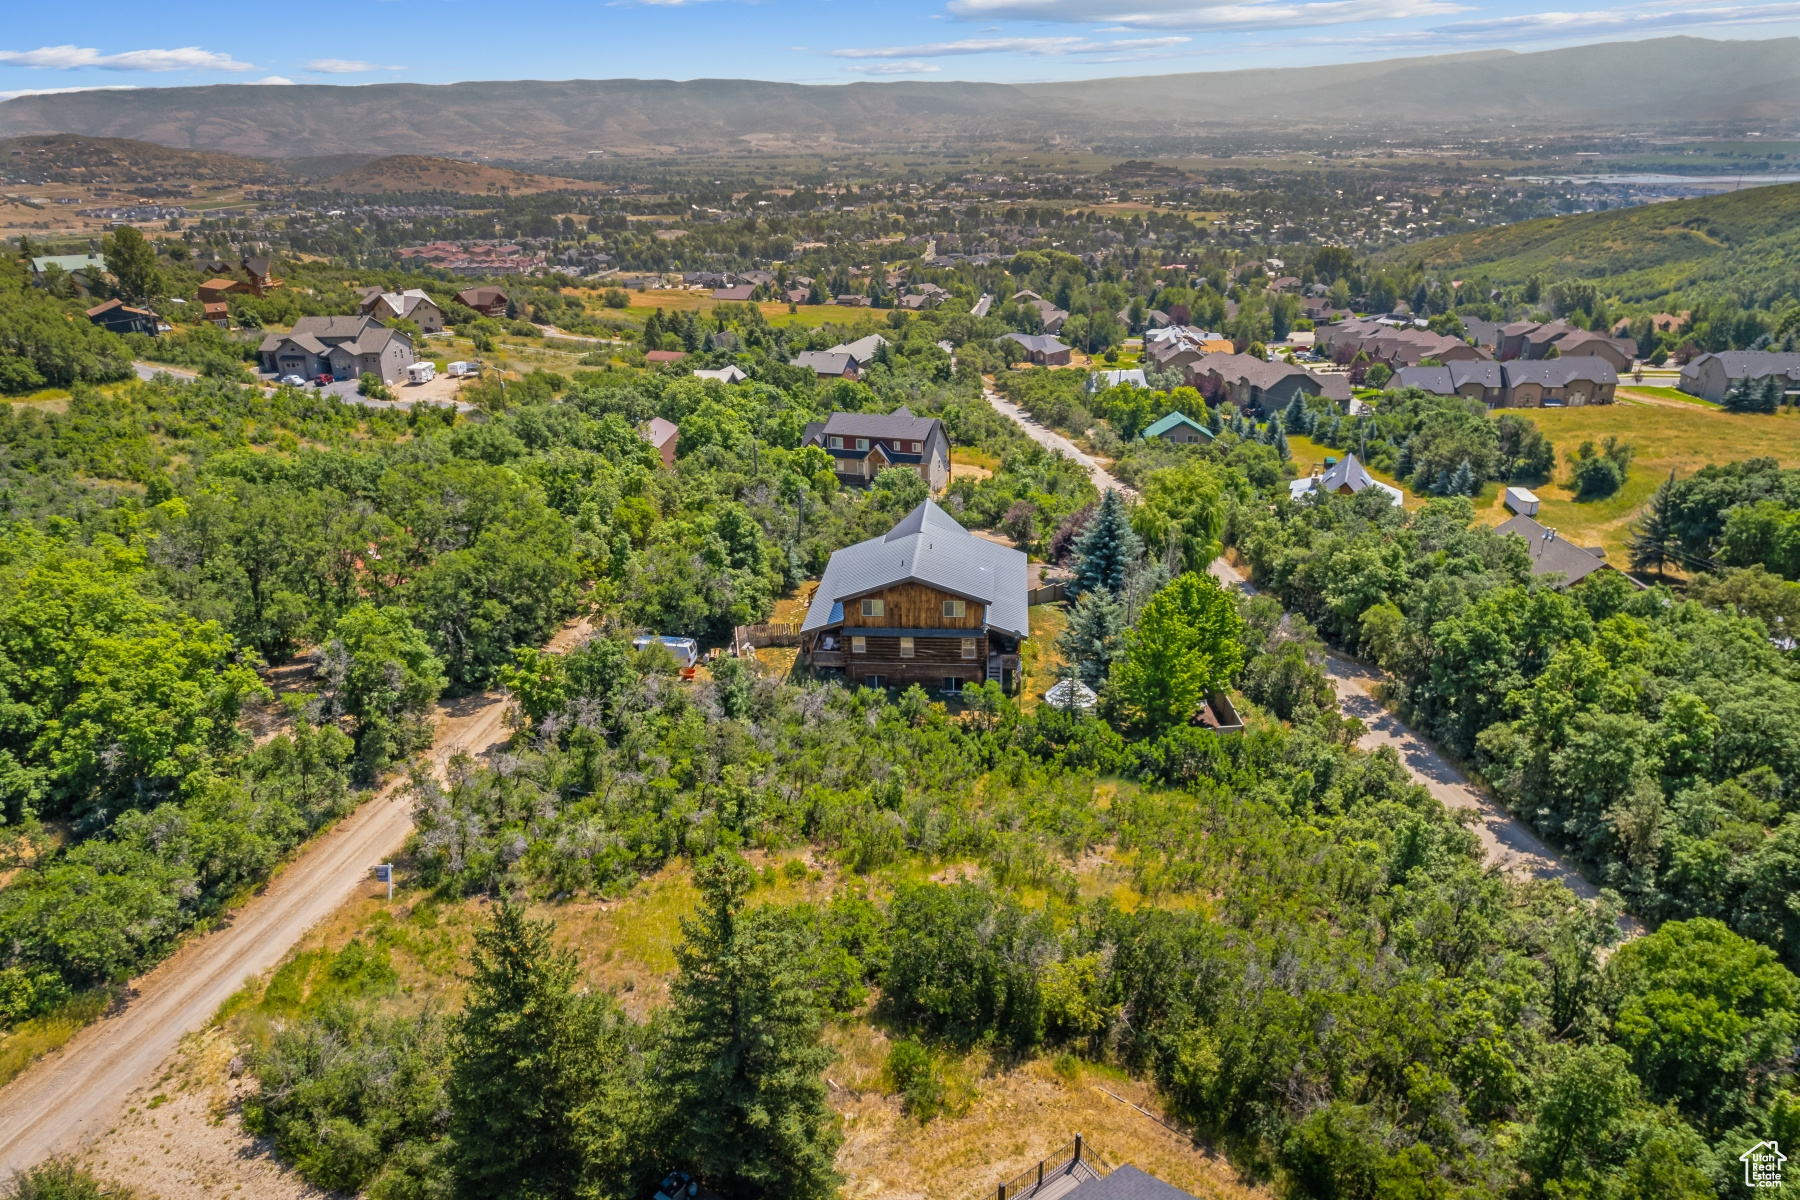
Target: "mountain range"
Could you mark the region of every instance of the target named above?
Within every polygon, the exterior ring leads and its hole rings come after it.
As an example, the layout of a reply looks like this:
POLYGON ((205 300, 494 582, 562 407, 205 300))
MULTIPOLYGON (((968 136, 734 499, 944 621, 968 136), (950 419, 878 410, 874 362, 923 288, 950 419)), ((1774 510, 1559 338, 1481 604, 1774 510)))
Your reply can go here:
POLYGON ((815 152, 1042 141, 1155 143, 1248 129, 1393 129, 1446 131, 1504 125, 1601 129, 1785 125, 1800 119, 1800 37, 1738 42, 1675 37, 1523 53, 1497 50, 1347 64, 1013 85, 954 82, 897 82, 820 86, 739 80, 600 80, 277 86, 245 85, 90 91, 17 97, 0 105, 0 138, 55 133, 135 139, 183 149, 216 150, 273 159, 405 154, 533 158, 724 151, 815 152))

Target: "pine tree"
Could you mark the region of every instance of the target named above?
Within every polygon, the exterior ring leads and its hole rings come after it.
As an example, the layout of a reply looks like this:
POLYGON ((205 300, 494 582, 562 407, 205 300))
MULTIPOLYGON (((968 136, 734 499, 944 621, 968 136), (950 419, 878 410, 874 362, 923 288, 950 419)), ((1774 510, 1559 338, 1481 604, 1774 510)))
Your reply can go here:
POLYGON ((840 1182, 832 1163, 840 1140, 821 1074, 835 1055, 821 1043, 822 1018, 808 972, 803 927, 791 914, 770 906, 746 912, 743 904, 753 876, 744 860, 727 852, 708 858, 697 870, 702 899, 699 915, 683 919, 662 1058, 661 1084, 672 1120, 664 1143, 705 1184, 724 1195, 757 1200, 830 1200, 840 1182))
POLYGON ((1215 437, 1224 432, 1225 426, 1218 406, 1209 406, 1206 411, 1205 423, 1207 428, 1215 437))
POLYGON ((1751 382, 1747 377, 1738 380, 1729 388, 1723 399, 1723 407, 1730 411, 1739 412, 1753 411, 1756 404, 1756 396, 1751 382))
POLYGON ((446 1085, 450 1111, 450 1164, 457 1194, 506 1200, 573 1195, 582 1174, 579 1113, 603 1072, 597 1051, 607 1039, 604 1002, 575 995, 572 988, 579 972, 573 953, 553 948, 550 922, 528 920, 518 905, 502 904, 490 925, 476 933, 472 955, 473 975, 465 1006, 452 1031, 452 1067, 446 1085))
POLYGON ((661 308, 656 308, 646 319, 642 336, 642 345, 646 350, 659 349, 664 328, 661 308))
POLYGON ((1766 413, 1773 413, 1779 410, 1785 397, 1783 378, 1780 374, 1773 373, 1764 380, 1759 398, 1758 411, 1766 413))
POLYGON ((1108 489, 1097 511, 1072 547, 1076 562, 1074 578, 1069 588, 1070 594, 1077 597, 1089 590, 1102 589, 1115 594, 1131 568, 1143 556, 1143 543, 1131 527, 1124 503, 1115 489, 1108 489))
POLYGON ((1395 473, 1398 478, 1404 479, 1412 475, 1414 469, 1414 465, 1410 442, 1410 436, 1401 443, 1395 473))
POLYGON ((1477 489, 1470 461, 1464 458, 1451 476, 1445 490, 1448 495, 1473 495, 1477 489))
POLYGON ((1634 570, 1644 571, 1654 569, 1660 576, 1666 564, 1674 559, 1678 539, 1675 524, 1674 504, 1676 477, 1673 469, 1668 479, 1657 489, 1648 505, 1630 527, 1627 543, 1629 562, 1634 570))
POLYGON ((1288 433, 1304 433, 1307 413, 1301 393, 1297 392, 1285 408, 1282 417, 1282 424, 1288 433))
POLYGON ((1282 462, 1291 461, 1292 456, 1286 432, 1281 423, 1272 421, 1270 425, 1272 432, 1271 443, 1276 450, 1282 462))
POLYGON ((1119 651, 1126 618, 1124 603, 1105 589, 1097 588, 1082 593, 1070 609, 1067 626, 1055 641, 1066 660, 1074 665, 1076 678, 1097 691, 1105 684, 1112 663, 1119 651))

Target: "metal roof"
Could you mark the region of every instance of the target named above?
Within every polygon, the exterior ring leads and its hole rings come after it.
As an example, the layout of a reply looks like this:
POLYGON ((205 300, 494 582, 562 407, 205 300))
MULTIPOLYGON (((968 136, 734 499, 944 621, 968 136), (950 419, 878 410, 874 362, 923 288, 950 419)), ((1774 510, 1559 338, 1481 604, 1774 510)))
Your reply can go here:
POLYGON ((1186 425, 1205 435, 1209 441, 1213 438, 1213 434, 1201 424, 1179 412, 1171 412, 1145 429, 1140 436, 1146 440, 1159 436, 1180 425, 1186 425))
POLYGON ((1029 634, 1025 554, 976 537, 928 498, 884 535, 840 550, 833 553, 802 628, 807 633, 842 621, 842 602, 903 582, 918 582, 986 605, 985 625, 1023 638, 1029 634))

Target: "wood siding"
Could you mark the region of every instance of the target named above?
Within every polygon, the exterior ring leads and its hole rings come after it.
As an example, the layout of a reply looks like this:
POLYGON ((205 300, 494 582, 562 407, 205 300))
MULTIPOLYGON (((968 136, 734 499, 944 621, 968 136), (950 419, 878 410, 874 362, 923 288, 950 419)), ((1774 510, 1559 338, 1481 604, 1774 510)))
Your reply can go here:
POLYGON ((872 636, 866 638, 867 652, 855 653, 848 634, 842 647, 846 669, 855 674, 861 664, 874 664, 866 669, 879 672, 894 666, 930 664, 948 666, 964 663, 972 670, 985 668, 989 650, 986 638, 976 634, 975 658, 963 658, 961 649, 962 637, 948 637, 922 636, 914 638, 914 655, 909 658, 901 657, 899 636, 872 636))
POLYGON ((985 606, 977 601, 965 601, 964 616, 960 619, 943 617, 943 601, 962 598, 919 583, 906 583, 844 601, 844 626, 846 633, 853 627, 900 629, 954 629, 978 631, 984 626, 985 606), (863 617, 861 601, 865 598, 881 598, 884 602, 884 613, 880 616, 863 617))

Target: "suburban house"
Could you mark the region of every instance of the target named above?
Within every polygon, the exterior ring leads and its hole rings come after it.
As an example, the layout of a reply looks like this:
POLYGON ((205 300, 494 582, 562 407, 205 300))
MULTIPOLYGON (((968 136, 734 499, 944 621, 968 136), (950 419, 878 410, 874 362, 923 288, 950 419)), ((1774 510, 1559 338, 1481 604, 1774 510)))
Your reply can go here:
POLYGON ((1011 298, 1015 303, 1035 308, 1040 315, 1045 333, 1052 334, 1058 333, 1070 314, 1034 292, 1026 290, 1017 293, 1011 298))
POLYGON ((712 297, 715 301, 746 302, 751 300, 756 290, 756 284, 741 284, 736 286, 716 288, 712 290, 712 297))
POLYGON ((1545 527, 1529 516, 1521 514, 1515 516, 1498 526, 1496 531, 1501 534, 1516 534, 1527 542, 1531 558, 1531 569, 1534 576, 1557 574, 1564 576, 1564 581, 1558 588, 1566 588, 1595 572, 1609 567, 1604 559, 1592 551, 1574 545, 1560 538, 1553 529, 1545 527))
POLYGON ((1516 360, 1505 362, 1453 362, 1437 367, 1404 367, 1395 374, 1394 387, 1414 387, 1438 395, 1457 395, 1482 401, 1491 408, 1579 406, 1613 403, 1618 374, 1607 360, 1596 355, 1549 359, 1540 361, 1516 360))
POLYGON ((739 383, 749 378, 748 374, 741 368, 732 364, 725 367, 716 369, 697 369, 693 371, 694 378, 705 380, 714 380, 727 384, 739 383))
POLYGON ((422 289, 409 289, 401 293, 387 293, 379 288, 362 289, 363 299, 359 308, 362 313, 382 320, 405 319, 416 323, 424 334, 441 332, 445 324, 443 311, 422 289))
POLYGON ((839 481, 854 486, 867 485, 885 468, 896 466, 914 469, 935 494, 950 483, 949 439, 941 419, 917 417, 905 406, 891 413, 833 412, 825 421, 808 423, 802 435, 801 446, 821 446, 832 458, 839 481))
POLYGON ((1594 356, 1604 359, 1617 371, 1628 371, 1637 357, 1636 344, 1628 339, 1617 339, 1589 331, 1574 330, 1560 335, 1551 342, 1560 357, 1594 356))
POLYGON ((259 348, 262 371, 281 376, 292 374, 308 379, 327 374, 338 380, 355 379, 368 372, 378 375, 385 384, 404 380, 407 367, 414 362, 414 349, 410 338, 369 316, 310 316, 299 318, 289 333, 269 333, 259 348))
POLYGON ((1699 355, 1682 367, 1678 387, 1684 392, 1719 404, 1732 387, 1745 380, 1760 387, 1771 375, 1780 378, 1785 391, 1791 392, 1800 385, 1800 352, 1726 351, 1699 355))
POLYGON ((1403 505, 1404 496, 1400 489, 1384 483, 1374 478, 1352 453, 1326 468, 1305 479, 1294 480, 1289 483, 1290 498, 1295 500, 1312 493, 1354 495, 1370 488, 1375 488, 1387 493, 1393 506, 1403 505))
POLYGON ((269 291, 282 286, 283 281, 272 276, 272 261, 265 257, 246 257, 240 261, 240 267, 248 278, 250 289, 253 294, 260 297, 269 291))
POLYGON ((228 304, 223 301, 211 301, 202 304, 203 320, 222 329, 228 329, 230 324, 228 304))
POLYGON ((241 280, 221 275, 209 279, 199 285, 196 295, 197 300, 203 305, 208 305, 226 302, 226 297, 233 295, 247 295, 251 293, 250 286, 241 280))
POLYGON ((148 309, 127 306, 121 300, 114 298, 85 311, 90 322, 117 334, 140 333, 155 337, 158 333, 158 317, 148 309))
POLYGON ((850 682, 878 688, 919 685, 956 694, 966 685, 994 679, 1010 693, 1020 678, 1020 645, 1029 635, 1026 554, 972 535, 928 498, 885 535, 833 552, 801 629, 801 654, 815 669, 841 670, 850 682))
POLYGON ((654 417, 649 420, 640 432, 640 437, 658 451, 665 467, 673 468, 680 431, 678 425, 661 417, 654 417))
POLYGON ((1122 385, 1130 385, 1142 388, 1149 387, 1142 368, 1112 369, 1094 372, 1089 377, 1084 389, 1091 393, 1122 385))
POLYGON ((1211 442, 1214 437, 1210 430, 1180 412, 1171 412, 1144 429, 1140 435, 1143 440, 1159 439, 1176 444, 1195 444, 1211 442))
POLYGON ((813 371, 817 378, 842 378, 854 380, 860 376, 859 367, 854 357, 848 353, 825 351, 803 351, 794 358, 792 365, 813 371))
POLYGON ((502 288, 494 286, 479 286, 466 289, 458 293, 455 298, 457 302, 485 317, 503 319, 507 316, 509 298, 502 288))
POLYGON ((874 362, 880 348, 892 345, 887 339, 879 334, 872 334, 853 342, 839 344, 829 348, 825 353, 848 355, 854 362, 859 371, 865 369, 874 362))
POLYGON ((53 266, 71 277, 79 295, 87 296, 105 275, 105 265, 102 256, 95 254, 74 255, 35 256, 31 260, 32 282, 39 287, 46 286, 48 271, 53 266))
POLYGON ((1230 400, 1241 409, 1268 412, 1283 408, 1298 394, 1326 397, 1340 404, 1347 404, 1351 398, 1349 379, 1341 373, 1316 373, 1286 362, 1268 362, 1250 355, 1212 354, 1205 357, 1188 370, 1191 381, 1210 400, 1230 400))
POLYGON ((1010 332, 1001 339, 1015 342, 1024 351, 1027 358, 1033 365, 1054 366, 1068 365, 1071 361, 1071 348, 1050 334, 1030 335, 1010 332))

